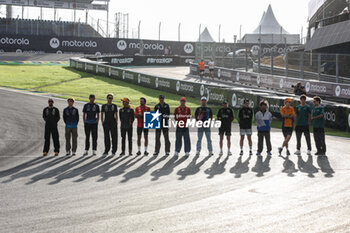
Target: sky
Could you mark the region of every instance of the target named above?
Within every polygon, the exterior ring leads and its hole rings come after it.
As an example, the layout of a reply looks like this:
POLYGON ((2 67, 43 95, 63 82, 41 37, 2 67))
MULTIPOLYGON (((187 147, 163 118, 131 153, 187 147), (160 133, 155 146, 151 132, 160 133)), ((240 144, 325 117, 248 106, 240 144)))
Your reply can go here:
MULTIPOLYGON (((161 40, 178 40, 178 26, 181 22, 181 41, 194 41, 198 39, 199 29, 200 23, 202 31, 206 26, 214 39, 218 42, 219 32, 219 26, 221 23, 221 40, 224 38, 226 42, 232 42, 235 34, 239 40, 240 34, 240 25, 242 25, 242 36, 246 33, 252 32, 258 25, 264 11, 271 5, 276 17, 279 22, 289 33, 300 34, 303 26, 303 33, 304 37, 306 33, 309 0, 204 0, 199 1, 179 0, 172 1, 156 0, 110 0, 110 8, 109 21, 114 22, 114 15, 116 12, 129 13, 129 38, 137 35, 138 22, 141 20, 141 38, 146 39, 158 39, 158 34, 159 22, 161 22, 161 40)), ((60 10, 57 16, 67 20, 72 20, 73 16, 72 11, 60 10)), ((25 17, 32 17, 37 18, 40 10, 31 8, 25 11, 25 17)), ((106 14, 96 11, 91 11, 89 15, 95 19, 100 18, 106 21, 106 14)), ((53 18, 53 11, 49 9, 45 9, 43 17, 49 19, 53 18)), ((76 17, 84 21, 85 16, 85 12, 79 12, 76 17)), ((21 14, 21 9, 14 10, 14 15, 21 14)), ((110 29, 114 26, 110 24, 110 29)))

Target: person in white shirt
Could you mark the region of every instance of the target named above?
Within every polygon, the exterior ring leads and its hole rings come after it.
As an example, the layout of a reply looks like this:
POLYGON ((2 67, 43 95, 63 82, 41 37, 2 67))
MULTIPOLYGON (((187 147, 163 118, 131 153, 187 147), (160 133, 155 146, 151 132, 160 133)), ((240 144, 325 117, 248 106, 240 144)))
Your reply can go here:
POLYGON ((211 78, 214 79, 214 73, 215 63, 212 58, 208 63, 210 74, 211 78))

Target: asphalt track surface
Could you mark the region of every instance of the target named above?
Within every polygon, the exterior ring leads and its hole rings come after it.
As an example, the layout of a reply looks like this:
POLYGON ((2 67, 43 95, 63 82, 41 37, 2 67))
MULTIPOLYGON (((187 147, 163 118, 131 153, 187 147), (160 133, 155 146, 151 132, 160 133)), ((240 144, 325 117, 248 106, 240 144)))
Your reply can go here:
MULTIPOLYGON (((178 158, 161 154, 157 157, 149 156, 102 157, 103 145, 103 133, 99 126, 98 156, 82 157, 84 141, 83 124, 79 124, 79 144, 78 155, 74 157, 64 157, 64 126, 62 120, 59 124, 62 154, 55 158, 51 152, 48 157, 43 158, 41 154, 43 143, 44 124, 41 117, 42 109, 47 105, 47 97, 0 89, 0 119, 0 232, 170 232, 350 232, 350 172, 349 139, 327 136, 328 156, 323 158, 309 157, 305 154, 305 143, 302 144, 302 157, 281 158, 276 155, 277 147, 282 143, 282 135, 279 131, 272 133, 273 157, 238 156, 238 132, 233 132, 233 156, 218 156, 218 135, 212 134, 215 156, 208 157, 205 140, 203 140, 203 153, 199 156, 195 156, 196 132, 191 133, 192 153, 187 159, 182 152, 178 158)), ((55 104, 61 111, 67 105, 64 100, 55 99, 55 104)), ((153 152, 155 134, 151 131, 149 151, 153 152)), ((295 134, 290 147, 293 153, 295 146, 295 134)), ((174 147, 174 134, 171 135, 172 151, 174 147)), ((253 135, 255 150, 257 135, 253 135)), ((136 152, 136 139, 134 135, 134 152, 136 152)), ((81 111, 82 103, 75 103, 81 111)))

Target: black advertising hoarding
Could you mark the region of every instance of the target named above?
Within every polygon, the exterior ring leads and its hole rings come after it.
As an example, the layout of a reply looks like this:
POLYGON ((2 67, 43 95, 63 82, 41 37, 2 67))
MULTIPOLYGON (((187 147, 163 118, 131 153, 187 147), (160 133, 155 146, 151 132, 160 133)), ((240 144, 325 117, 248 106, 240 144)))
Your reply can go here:
MULTIPOLYGON (((248 72, 218 67, 215 67, 215 76, 221 79, 247 85, 262 87, 283 91, 287 93, 293 93, 294 88, 292 86, 296 85, 299 82, 304 86, 307 94, 312 95, 335 97, 346 99, 350 99, 350 85, 346 84, 333 83, 327 82, 323 82, 315 80, 307 80, 280 76, 264 74, 260 74, 252 72, 248 72)), ((190 66, 190 74, 194 75, 198 75, 198 65, 192 63, 190 66)))
POLYGON ((109 38, 83 37, 45 36, 23 35, 12 35, 0 34, 0 52, 34 53, 79 53, 100 55, 103 54, 117 54, 131 56, 136 54, 151 55, 164 55, 164 49, 167 48, 171 51, 169 55, 192 56, 195 56, 195 42, 189 42, 164 41, 152 40, 125 39, 109 38))

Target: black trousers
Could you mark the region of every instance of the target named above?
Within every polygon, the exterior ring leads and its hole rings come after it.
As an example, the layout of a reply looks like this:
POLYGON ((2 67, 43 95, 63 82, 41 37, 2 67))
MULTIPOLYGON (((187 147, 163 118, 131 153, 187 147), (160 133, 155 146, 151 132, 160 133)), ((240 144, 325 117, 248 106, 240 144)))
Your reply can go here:
POLYGON ((98 127, 97 123, 93 124, 85 123, 84 128, 86 137, 85 146, 85 150, 89 150, 90 146, 90 133, 92 136, 92 148, 93 150, 97 150, 97 145, 98 131, 98 127))
POLYGON ((163 133, 165 144, 165 152, 168 153, 170 152, 170 146, 169 133, 169 129, 167 128, 162 128, 160 129, 156 129, 156 133, 155 138, 156 141, 155 146, 155 153, 159 153, 159 152, 161 145, 160 139, 162 130, 163 132, 163 133))
POLYGON ((317 150, 317 152, 322 153, 326 153, 325 135, 324 128, 313 128, 313 130, 314 138, 317 150))
POLYGON ((60 147, 59 139, 59 135, 57 127, 57 124, 53 125, 45 124, 45 137, 44 135, 45 141, 43 151, 44 152, 48 153, 50 148, 50 137, 52 134, 52 137, 54 145, 54 152, 55 152, 59 153, 60 147))
POLYGON ((263 146, 264 138, 265 138, 267 149, 268 152, 271 152, 272 150, 271 142, 270 137, 270 132, 268 131, 262 131, 258 132, 258 151, 260 154, 263 150, 263 146))
POLYGON ((130 128, 121 128, 122 147, 122 153, 125 153, 126 134, 128 134, 128 140, 129 152, 131 155, 132 151, 132 139, 133 129, 132 127, 130 128))
POLYGON ((105 151, 103 152, 107 153, 110 151, 111 145, 111 138, 112 140, 112 153, 115 153, 117 150, 117 142, 118 138, 117 125, 115 124, 109 124, 105 123, 104 125, 103 123, 104 135, 105 151))
POLYGON ((306 139, 308 150, 312 151, 311 150, 311 143, 309 127, 307 126, 296 126, 295 128, 297 140, 297 150, 300 150, 301 146, 301 139, 303 132, 306 139))

